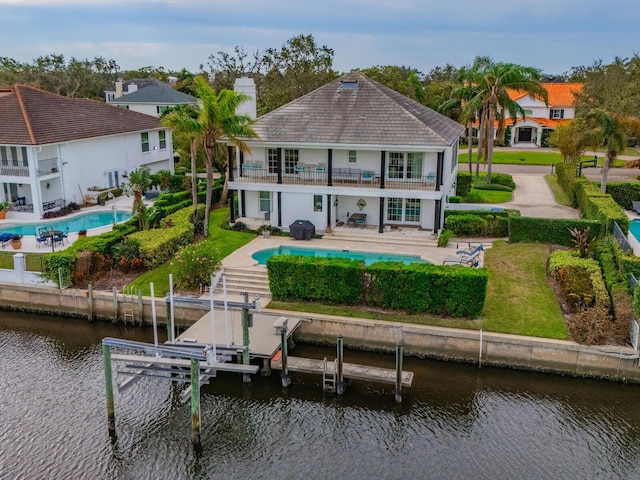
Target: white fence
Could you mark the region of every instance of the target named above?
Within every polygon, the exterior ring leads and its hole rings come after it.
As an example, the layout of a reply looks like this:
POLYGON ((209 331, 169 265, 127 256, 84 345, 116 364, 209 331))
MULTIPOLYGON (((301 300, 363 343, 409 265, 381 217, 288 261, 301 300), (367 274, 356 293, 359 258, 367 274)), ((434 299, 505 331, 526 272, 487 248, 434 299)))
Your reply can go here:
POLYGON ((43 278, 40 272, 26 271, 26 256, 22 253, 17 253, 13 256, 14 264, 14 269, 0 269, 0 281, 2 282, 24 284, 29 284, 45 286, 57 286, 56 284, 43 278))

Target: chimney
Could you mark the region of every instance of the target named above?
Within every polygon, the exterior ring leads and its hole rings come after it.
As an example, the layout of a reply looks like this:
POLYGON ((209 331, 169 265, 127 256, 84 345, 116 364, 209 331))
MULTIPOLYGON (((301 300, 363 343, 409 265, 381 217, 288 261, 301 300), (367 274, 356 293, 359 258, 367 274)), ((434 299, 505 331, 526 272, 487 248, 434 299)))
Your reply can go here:
POLYGON ((237 113, 249 115, 252 119, 256 118, 257 111, 256 100, 256 89, 255 84, 252 78, 245 76, 235 79, 234 86, 234 91, 245 94, 249 96, 251 99, 244 103, 238 108, 237 113))
POLYGON ((115 97, 113 98, 118 98, 122 96, 123 94, 123 83, 122 81, 118 81, 116 82, 115 83, 115 97))

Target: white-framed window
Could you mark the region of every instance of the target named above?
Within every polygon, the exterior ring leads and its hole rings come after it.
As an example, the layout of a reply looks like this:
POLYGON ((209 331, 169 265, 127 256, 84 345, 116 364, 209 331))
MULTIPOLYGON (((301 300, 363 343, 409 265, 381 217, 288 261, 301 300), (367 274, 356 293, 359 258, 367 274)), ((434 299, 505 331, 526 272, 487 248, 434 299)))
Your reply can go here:
POLYGON ((143 132, 139 135, 141 135, 141 146, 142 152, 150 152, 149 133, 147 132, 143 132))
POLYGON ((402 152, 390 152, 389 156, 388 177, 394 179, 417 179, 423 176, 424 153, 420 152, 408 152, 406 155, 402 152))
POLYGON ((407 155, 407 166, 406 170, 407 174, 407 178, 421 178, 423 174, 422 172, 423 160, 423 153, 419 152, 408 152, 407 155))
POLYGON ((160 106, 156 106, 157 113, 158 115, 162 115, 165 111, 169 109, 171 107, 164 105, 160 106))
POLYGON ((162 130, 160 131, 159 132, 159 148, 162 150, 167 148, 166 133, 166 131, 162 130))
POLYGON ((416 223, 420 223, 421 213, 421 199, 388 198, 387 201, 387 210, 386 217, 387 221, 399 223, 399 222, 416 223))
POLYGON ((533 113, 533 111, 529 109, 525 109, 524 111, 524 115, 527 116, 531 116, 533 113))
POLYGON ((259 194, 259 211, 262 213, 267 212, 271 212, 271 193, 268 191, 260 191, 259 194))
POLYGON ((389 167, 388 165, 389 178, 404 178, 404 154, 401 152, 389 152, 389 167))
POLYGON ((563 119, 564 117, 564 109, 550 109, 550 118, 553 119, 563 119))
POLYGON ((277 148, 267 148, 267 153, 268 173, 273 174, 277 174, 278 168, 278 163, 277 148))
POLYGON ((321 195, 313 195, 313 202, 314 212, 322 212, 323 210, 323 196, 321 195))
POLYGON ((451 172, 453 172, 456 167, 458 163, 459 147, 458 142, 455 142, 454 146, 453 147, 452 155, 451 172))
POLYGON ((118 107, 125 110, 129 110, 129 106, 127 105, 118 105, 118 107))
POLYGON ((299 151, 296 149, 284 149, 284 173, 289 174, 295 174, 295 167, 297 166, 299 159, 299 151))
POLYGON ((357 151, 355 150, 349 150, 348 153, 348 163, 357 163, 357 151))

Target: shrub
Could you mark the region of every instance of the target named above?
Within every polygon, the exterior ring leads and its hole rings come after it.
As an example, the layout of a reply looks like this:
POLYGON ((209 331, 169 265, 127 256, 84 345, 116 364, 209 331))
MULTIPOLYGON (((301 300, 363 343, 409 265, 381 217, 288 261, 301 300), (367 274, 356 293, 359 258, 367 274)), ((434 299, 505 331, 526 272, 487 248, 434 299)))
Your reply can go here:
MULTIPOLYGON (((504 186, 509 187, 510 191, 514 190, 516 189, 516 185, 511 175, 504 173, 496 172, 492 172, 491 185, 495 184, 504 186)), ((488 185, 486 181, 487 172, 480 172, 478 177, 473 177, 473 184, 474 188, 479 188, 475 185, 479 184, 483 184, 488 185)))
POLYGON ((614 323, 606 308, 600 307, 593 307, 579 311, 567 320, 567 333, 571 339, 581 344, 590 345, 599 345, 608 344, 610 338, 614 336, 614 323))
POLYGON ((519 242, 527 242, 546 243, 567 246, 574 246, 574 240, 570 232, 575 229, 582 230, 589 228, 589 242, 602 234, 602 224, 597 221, 589 220, 561 219, 551 219, 528 217, 517 217, 513 216, 509 218, 508 233, 509 241, 514 243, 519 242))
POLYGON ((450 196, 449 199, 449 203, 462 203, 461 200, 462 200, 460 196, 450 196))
POLYGON ((576 167, 574 164, 564 163, 559 163, 555 165, 555 170, 559 184, 564 191, 571 200, 572 206, 577 207, 575 192, 576 178, 576 167))
POLYGON ((171 270, 175 277, 176 284, 179 288, 190 289, 196 289, 203 285, 209 284, 211 275, 218 269, 221 263, 217 249, 207 242, 202 242, 195 245, 188 245, 179 250, 176 254, 174 259, 170 263, 171 270))
POLYGON ((475 189, 482 190, 503 191, 507 191, 511 192, 513 189, 508 186, 496 183, 474 182, 473 186, 475 189))
POLYGON ((611 195, 615 202, 623 208, 628 210, 632 210, 632 202, 640 200, 640 183, 618 182, 607 182, 607 193, 611 195))
POLYGON ((480 216, 469 213, 468 214, 450 215, 445 218, 445 228, 453 231, 457 236, 483 236, 486 229, 487 221, 480 216))
POLYGON ((440 247, 446 247, 450 239, 454 236, 454 232, 450 230, 446 229, 444 229, 438 238, 437 246, 440 247))
POLYGON ((445 210, 445 228, 452 230, 455 235, 460 236, 479 236, 499 238, 507 237, 509 228, 509 216, 518 214, 514 211, 507 211, 475 210, 471 211, 467 210, 445 210))
POLYGON ((456 192, 456 196, 463 197, 469 193, 471 189, 473 177, 468 173, 459 171, 457 174, 456 192))
POLYGON ((613 199, 611 195, 605 194, 591 182, 585 179, 579 179, 576 183, 576 200, 578 207, 585 218, 600 221, 604 226, 604 232, 609 233, 613 232, 613 221, 617 222, 623 232, 627 234, 630 222, 628 217, 622 209, 613 199))

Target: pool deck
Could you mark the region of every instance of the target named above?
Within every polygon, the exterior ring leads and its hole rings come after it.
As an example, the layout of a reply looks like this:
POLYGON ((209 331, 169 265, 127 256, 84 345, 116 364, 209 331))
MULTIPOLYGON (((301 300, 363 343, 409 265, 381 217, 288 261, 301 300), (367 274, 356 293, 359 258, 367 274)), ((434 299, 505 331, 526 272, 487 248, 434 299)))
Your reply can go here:
MULTIPOLYGON (((90 213, 105 212, 113 212, 114 200, 108 200, 104 206, 96 205, 91 207, 87 207, 66 216, 40 220, 42 227, 53 222, 62 223, 78 216, 90 213)), ((34 235, 23 236, 22 241, 22 247, 17 250, 13 250, 10 244, 5 245, 4 250, 19 253, 29 252, 44 253, 51 252, 52 246, 39 246, 36 241, 35 232, 34 235)), ((116 209, 119 211, 131 212, 133 203, 133 197, 122 196, 116 199, 116 209)), ((4 228, 5 224, 31 224, 38 223, 31 219, 25 220, 12 217, 10 212, 5 220, 0 221, 0 227, 4 228)), ((77 233, 69 233, 68 243, 59 244, 54 247, 56 251, 64 250, 74 242, 78 237, 77 233)), ((112 224, 106 226, 92 229, 87 231, 87 236, 94 236, 111 230, 112 224)))

